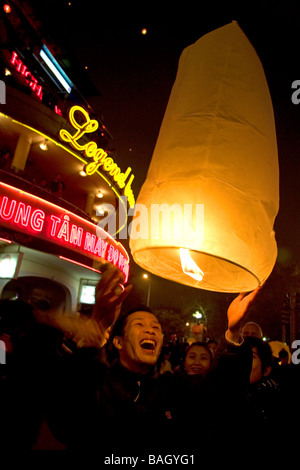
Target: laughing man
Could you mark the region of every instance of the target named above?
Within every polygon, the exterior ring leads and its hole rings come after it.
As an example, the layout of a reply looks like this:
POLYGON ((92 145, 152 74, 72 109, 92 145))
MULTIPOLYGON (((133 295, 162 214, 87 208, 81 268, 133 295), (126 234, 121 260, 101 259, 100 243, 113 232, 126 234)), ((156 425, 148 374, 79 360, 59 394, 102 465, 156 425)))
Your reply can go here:
MULTIPOLYGON (((123 291, 119 296, 115 294, 120 279, 109 270, 103 276, 97 289, 95 309, 92 318, 83 325, 73 326, 73 341, 78 347, 65 357, 59 359, 53 368, 54 375, 50 375, 48 423, 55 437, 66 444, 67 449, 79 451, 95 451, 100 455, 107 456, 142 455, 147 453, 172 451, 189 446, 196 451, 197 439, 186 439, 188 435, 182 426, 188 427, 199 419, 206 421, 204 434, 211 438, 208 420, 212 418, 214 427, 216 420, 235 419, 232 407, 239 391, 248 384, 252 358, 244 351, 240 328, 259 289, 247 295, 241 294, 232 302, 228 310, 228 326, 224 340, 227 346, 225 359, 221 359, 218 373, 212 373, 212 380, 204 381, 196 377, 154 376, 155 368, 163 342, 163 335, 159 321, 147 307, 140 307, 117 319, 121 304, 128 292, 123 291), (113 323, 113 343, 118 352, 118 359, 110 367, 100 362, 95 351, 100 351, 106 341, 113 323)), ((68 335, 72 328, 68 324, 68 335)), ((66 324, 59 327, 66 328, 66 324)))

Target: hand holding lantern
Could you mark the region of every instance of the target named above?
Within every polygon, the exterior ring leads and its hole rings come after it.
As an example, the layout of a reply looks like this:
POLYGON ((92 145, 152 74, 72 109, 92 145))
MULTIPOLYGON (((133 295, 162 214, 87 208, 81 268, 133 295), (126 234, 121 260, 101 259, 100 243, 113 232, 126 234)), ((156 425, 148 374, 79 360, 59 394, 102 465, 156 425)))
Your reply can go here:
POLYGON ((241 341, 240 329, 246 318, 249 314, 253 303, 256 297, 261 290, 261 286, 256 288, 256 289, 249 293, 240 293, 231 303, 229 307, 227 312, 228 322, 228 329, 226 333, 226 337, 230 342, 240 343, 241 341))

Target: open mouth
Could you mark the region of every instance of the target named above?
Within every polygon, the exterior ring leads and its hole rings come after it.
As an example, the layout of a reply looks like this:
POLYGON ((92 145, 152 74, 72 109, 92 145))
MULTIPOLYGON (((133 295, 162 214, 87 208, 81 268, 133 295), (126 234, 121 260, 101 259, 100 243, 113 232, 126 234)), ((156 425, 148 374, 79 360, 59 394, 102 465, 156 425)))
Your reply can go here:
POLYGON ((156 346, 156 342, 154 340, 148 339, 143 339, 140 343, 141 348, 146 350, 153 351, 154 351, 156 346))
POLYGON ((200 367, 192 367, 191 370, 195 373, 201 373, 202 372, 202 368, 200 367))

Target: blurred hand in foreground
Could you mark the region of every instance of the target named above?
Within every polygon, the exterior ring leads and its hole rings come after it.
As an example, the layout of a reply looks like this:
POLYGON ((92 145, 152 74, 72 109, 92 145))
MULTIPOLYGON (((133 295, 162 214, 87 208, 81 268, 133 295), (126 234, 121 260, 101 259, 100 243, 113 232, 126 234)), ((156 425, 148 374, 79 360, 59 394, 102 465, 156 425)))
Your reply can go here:
POLYGON ((66 337, 71 339, 76 343, 78 347, 91 347, 100 348, 104 346, 108 340, 111 328, 119 316, 123 302, 131 290, 131 285, 123 287, 124 276, 119 269, 112 265, 105 265, 101 270, 101 278, 96 286, 95 303, 91 317, 87 318, 80 316, 65 314, 57 314, 48 319, 48 323, 64 332, 66 337))

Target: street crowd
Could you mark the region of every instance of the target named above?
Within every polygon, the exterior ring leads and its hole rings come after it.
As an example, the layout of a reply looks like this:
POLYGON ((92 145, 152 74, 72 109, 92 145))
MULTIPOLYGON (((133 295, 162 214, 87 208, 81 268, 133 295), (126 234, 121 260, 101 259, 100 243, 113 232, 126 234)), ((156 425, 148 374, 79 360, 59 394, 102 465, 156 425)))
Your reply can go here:
POLYGON ((119 289, 124 279, 117 269, 110 267, 104 270, 96 290, 96 301, 91 315, 73 316, 67 313, 41 317, 30 304, 20 300, 0 300, 0 339, 6 350, 6 363, 0 365, 0 384, 1 414, 0 445, 1 451, 56 450, 103 455, 137 455, 141 453, 176 453, 195 455, 214 451, 225 452, 234 444, 240 448, 254 443, 268 449, 283 433, 289 443, 297 433, 297 424, 300 416, 298 398, 300 389, 299 366, 292 364, 283 350, 279 357, 274 357, 270 345, 262 339, 260 325, 247 321, 253 304, 263 286, 250 293, 238 295, 227 308, 228 326, 221 341, 192 342, 188 344, 164 344, 164 336, 159 320, 147 306, 139 305, 127 312, 122 311, 123 300, 130 294, 131 286, 119 289))

